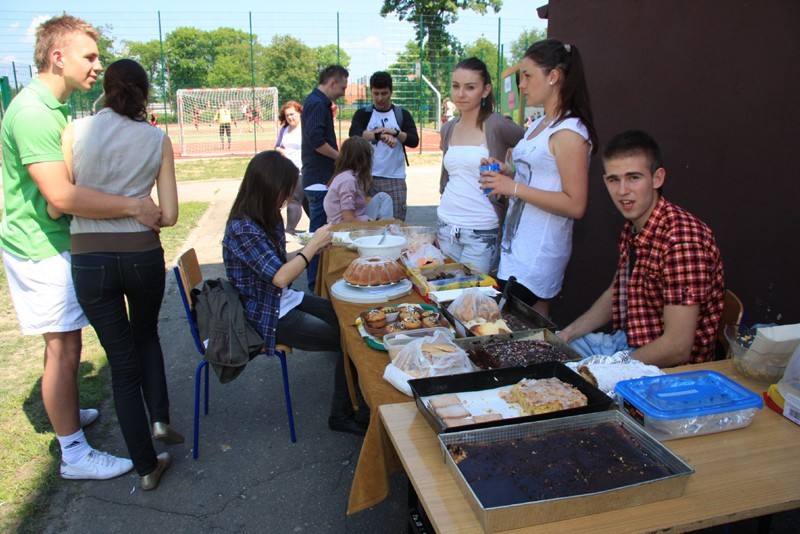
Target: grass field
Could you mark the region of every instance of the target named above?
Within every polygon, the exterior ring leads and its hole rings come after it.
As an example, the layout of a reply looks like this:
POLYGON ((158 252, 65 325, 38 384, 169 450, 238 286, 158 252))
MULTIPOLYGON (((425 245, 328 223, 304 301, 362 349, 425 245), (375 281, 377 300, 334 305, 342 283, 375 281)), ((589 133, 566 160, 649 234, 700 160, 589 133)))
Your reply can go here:
MULTIPOLYGON (((0 374, 3 378, 0 382, 0 532, 35 532, 40 530, 36 524, 39 513, 46 505, 49 490, 60 481, 59 474, 60 450, 41 401, 41 376, 44 344, 41 336, 22 336, 19 331, 3 268, 0 262, 0 374)), ((86 328, 83 335, 84 347, 79 374, 81 407, 101 407, 104 412, 113 410, 110 391, 110 376, 105 356, 92 328, 86 328)), ((208 207, 206 202, 181 203, 179 223, 174 227, 163 229, 161 236, 166 258, 173 258, 179 251, 188 235, 208 207)), ((102 450, 102 444, 112 428, 113 416, 102 419, 86 431, 91 443, 102 450)))
MULTIPOLYGON (((176 173, 178 181, 184 181, 201 180, 217 178, 241 178, 251 157, 231 157, 229 158, 201 159, 177 159, 176 164, 176 173)), ((409 166, 420 165, 441 165, 442 153, 428 153, 408 152, 409 166)))

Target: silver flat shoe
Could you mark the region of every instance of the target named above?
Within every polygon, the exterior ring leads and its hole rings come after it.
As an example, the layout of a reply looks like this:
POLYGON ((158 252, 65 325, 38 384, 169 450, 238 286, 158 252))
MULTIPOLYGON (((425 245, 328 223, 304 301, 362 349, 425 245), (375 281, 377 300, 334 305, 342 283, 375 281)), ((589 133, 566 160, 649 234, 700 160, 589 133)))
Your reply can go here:
POLYGON ((161 422, 155 422, 152 429, 153 438, 167 445, 175 445, 184 443, 185 439, 184 436, 172 428, 169 424, 161 422))
POLYGON ((158 463, 154 471, 141 477, 140 484, 141 489, 145 491, 155 490, 159 486, 160 479, 164 472, 170 467, 172 460, 168 452, 165 452, 158 455, 157 458, 158 463))

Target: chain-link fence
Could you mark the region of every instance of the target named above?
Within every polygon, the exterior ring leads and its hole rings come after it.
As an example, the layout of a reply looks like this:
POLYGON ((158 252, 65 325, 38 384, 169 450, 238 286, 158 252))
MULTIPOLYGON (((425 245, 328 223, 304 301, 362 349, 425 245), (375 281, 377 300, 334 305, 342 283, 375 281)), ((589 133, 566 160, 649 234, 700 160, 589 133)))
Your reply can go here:
MULTIPOLYGON (((517 62, 527 45, 544 33, 533 7, 528 20, 509 20, 463 12, 443 33, 430 30, 428 20, 402 21, 394 16, 383 18, 377 14, 329 13, 304 14, 268 12, 233 13, 117 12, 89 13, 71 12, 100 28, 102 36, 99 46, 104 65, 122 56, 138 60, 150 74, 152 87, 152 108, 165 128, 176 125, 176 94, 179 89, 276 86, 281 104, 290 99, 301 102, 316 85, 319 70, 335 62, 348 67, 350 84, 346 94, 339 102, 339 129, 345 136, 354 110, 370 102, 369 75, 378 70, 390 71, 394 80, 394 101, 409 110, 422 130, 423 147, 437 149, 443 99, 449 94, 449 77, 455 64, 462 58, 475 55, 485 61, 495 81, 506 67, 517 62)), ((0 35, 0 78, 3 82, 4 105, 36 75, 32 61, 35 27, 51 15, 29 12, 0 11, 0 26, 9 29, 0 35)), ((74 92, 69 102, 75 118, 90 113, 101 94, 100 84, 87 93, 74 92)))

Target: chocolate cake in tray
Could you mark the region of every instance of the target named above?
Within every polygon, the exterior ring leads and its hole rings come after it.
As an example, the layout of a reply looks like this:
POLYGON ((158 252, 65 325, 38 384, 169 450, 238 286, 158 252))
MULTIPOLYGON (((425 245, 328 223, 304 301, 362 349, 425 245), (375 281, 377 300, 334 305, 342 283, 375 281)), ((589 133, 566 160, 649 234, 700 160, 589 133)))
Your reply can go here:
POLYGON ((678 497, 682 494, 693 469, 646 432, 625 414, 615 410, 546 421, 439 435, 439 439, 448 468, 487 532, 493 532, 582 516, 678 497))
POLYGON ((467 352, 471 360, 479 369, 494 369, 554 361, 564 362, 581 360, 581 356, 573 349, 549 330, 540 329, 508 334, 503 334, 457 339, 456 343, 467 352))
POLYGON ((542 364, 417 379, 408 381, 418 409, 436 433, 456 432, 471 429, 486 428, 608 410, 612 403, 612 399, 562 363, 551 362, 542 364), (558 406, 546 406, 544 413, 527 412, 523 406, 514 399, 513 390, 523 384, 539 381, 549 386, 550 379, 556 379, 562 383, 562 389, 584 400, 578 407, 561 408, 570 405, 567 401, 558 406), (507 390, 507 401, 502 398, 507 390))

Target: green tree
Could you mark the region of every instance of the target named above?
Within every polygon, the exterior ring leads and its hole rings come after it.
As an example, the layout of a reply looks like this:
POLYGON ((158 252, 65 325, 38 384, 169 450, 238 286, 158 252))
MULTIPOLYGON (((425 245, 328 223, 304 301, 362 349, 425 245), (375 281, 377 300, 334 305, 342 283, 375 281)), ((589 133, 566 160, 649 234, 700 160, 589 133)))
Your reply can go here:
POLYGON ((251 50, 249 42, 226 47, 224 52, 219 53, 215 58, 213 65, 206 78, 208 87, 246 87, 251 85, 255 79, 257 86, 263 78, 263 59, 264 47, 257 43, 253 43, 253 54, 255 75, 251 75, 251 50))
POLYGON ((317 74, 314 68, 317 64, 317 57, 313 49, 297 39, 289 35, 275 35, 269 45, 265 47, 263 54, 264 71, 262 81, 265 85, 277 87, 281 101, 292 99, 302 102, 310 91, 317 85, 317 74))
POLYGON ((146 71, 150 80, 151 86, 151 101, 161 100, 163 88, 164 79, 161 58, 161 45, 160 41, 156 39, 144 42, 125 41, 123 49, 124 55, 138 62, 146 71))
MULTIPOLYGON (((506 66, 504 58, 501 58, 501 63, 498 71, 498 50, 495 44, 483 37, 481 37, 473 43, 465 46, 464 53, 464 57, 476 57, 480 59, 486 64, 493 81, 495 87, 497 87, 497 81, 500 75, 506 66)), ((494 91, 497 95, 497 90, 494 91)))
POLYGON ((380 13, 384 17, 389 14, 395 13, 400 20, 407 20, 413 23, 416 35, 416 40, 423 48, 423 54, 429 67, 427 75, 437 87, 442 80, 449 77, 448 67, 453 54, 458 55, 459 42, 447 32, 447 26, 458 21, 458 10, 472 10, 484 15, 490 9, 497 13, 502 6, 502 0, 384 0, 380 13))
POLYGON ((536 42, 547 38, 546 31, 534 28, 522 32, 518 38, 511 43, 510 54, 510 61, 512 65, 516 65, 517 63, 521 62, 524 57, 525 52, 530 45, 536 42))
POLYGON ((346 68, 348 68, 350 64, 351 58, 344 50, 340 49, 334 44, 330 44, 317 47, 313 50, 316 57, 316 72, 317 74, 328 66, 338 64, 346 68))
POLYGON ((190 88, 201 88, 206 86, 206 77, 212 66, 215 58, 214 45, 208 32, 192 27, 179 27, 166 36, 165 43, 166 66, 170 93, 173 97, 177 89, 190 88))

